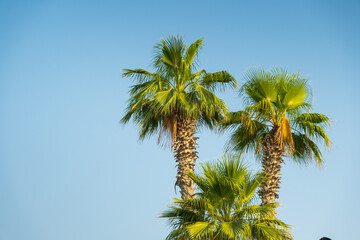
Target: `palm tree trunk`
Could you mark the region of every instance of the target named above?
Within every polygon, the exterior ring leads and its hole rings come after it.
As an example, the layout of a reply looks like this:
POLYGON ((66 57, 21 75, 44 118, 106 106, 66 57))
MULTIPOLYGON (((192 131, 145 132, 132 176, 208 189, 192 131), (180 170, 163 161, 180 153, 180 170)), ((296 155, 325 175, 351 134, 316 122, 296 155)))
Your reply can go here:
POLYGON ((175 185, 179 186, 182 199, 194 198, 194 192, 195 188, 192 180, 188 177, 187 173, 194 171, 195 162, 198 157, 197 155, 196 148, 197 144, 196 143, 197 136, 196 138, 194 135, 196 131, 195 126, 195 121, 182 117, 178 115, 177 120, 177 129, 176 138, 174 142, 174 154, 177 165, 178 170, 177 179, 175 185))
POLYGON ((261 205, 267 204, 269 203, 273 203, 278 196, 278 191, 280 187, 280 178, 281 164, 283 161, 282 157, 284 152, 280 142, 278 131, 279 131, 279 127, 275 126, 267 135, 264 140, 263 147, 263 155, 262 164, 263 172, 266 174, 267 178, 265 182, 261 186, 259 193, 262 201, 261 205))

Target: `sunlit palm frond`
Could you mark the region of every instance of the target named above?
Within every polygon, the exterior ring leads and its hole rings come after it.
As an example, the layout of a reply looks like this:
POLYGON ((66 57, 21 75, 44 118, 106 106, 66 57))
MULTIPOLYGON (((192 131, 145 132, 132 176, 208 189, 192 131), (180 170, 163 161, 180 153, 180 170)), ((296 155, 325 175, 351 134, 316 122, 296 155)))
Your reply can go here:
POLYGON ((262 216, 273 216, 275 212, 275 208, 279 207, 281 205, 278 203, 271 203, 273 204, 261 205, 248 205, 250 206, 245 205, 244 204, 242 208, 236 209, 236 210, 233 215, 233 219, 235 220, 239 220, 244 218, 245 216, 249 218, 250 219, 256 219, 259 215, 262 216))
POLYGON ((288 110, 291 110, 296 108, 299 106, 303 105, 307 100, 309 95, 308 90, 308 89, 305 82, 301 82, 295 85, 291 85, 287 87, 287 90, 282 101, 285 105, 288 110))
POLYGON ((203 38, 201 38, 193 43, 187 48, 184 60, 185 60, 186 66, 190 68, 193 64, 198 54, 198 50, 202 48, 203 42, 203 38))
POLYGON ((294 120, 294 127, 298 129, 306 135, 311 138, 319 141, 324 141, 325 145, 325 146, 329 147, 331 146, 331 142, 323 126, 325 127, 330 124, 329 122, 330 120, 326 116, 318 114, 313 115, 311 114, 306 114, 308 115, 303 115, 298 118, 294 120), (319 121, 322 121, 319 123, 315 123, 319 121))
POLYGON ((148 81, 152 81, 159 78, 159 75, 157 74, 152 73, 142 69, 133 69, 135 70, 127 69, 122 69, 123 73, 122 76, 125 77, 129 77, 135 80, 139 83, 142 83, 148 81))
POLYGON ((328 117, 322 114, 316 113, 304 113, 302 114, 296 118, 295 122, 309 122, 315 124, 324 124, 328 126, 330 126, 331 119, 328 117))
POLYGON ((267 99, 263 99, 255 104, 256 105, 251 105, 246 107, 246 110, 252 113, 253 113, 253 117, 257 120, 263 122, 271 122, 271 124, 276 124, 280 121, 275 117, 279 116, 279 114, 277 114, 275 106, 271 102, 271 101, 267 99))
POLYGON ((323 164, 323 156, 319 148, 314 141, 309 138, 306 134, 297 133, 293 133, 294 147, 294 151, 293 151, 291 156, 295 162, 299 163, 300 164, 307 164, 313 160, 314 160, 317 165, 322 166, 323 164))
POLYGON ((220 131, 223 131, 227 129, 233 129, 237 127, 239 125, 243 125, 248 126, 252 123, 250 123, 252 120, 251 115, 246 111, 238 111, 236 112, 230 112, 224 116, 224 119, 221 125, 219 128, 220 131))
POLYGON ((251 130, 245 125, 240 125, 233 133, 227 143, 228 146, 233 150, 241 152, 245 152, 256 151, 254 152, 258 154, 260 153, 261 145, 264 139, 267 132, 267 126, 256 121, 252 121, 249 126, 251 126, 251 130))
POLYGON ((217 225, 218 225, 216 221, 206 222, 200 222, 200 221, 188 225, 185 227, 191 238, 192 239, 210 239, 214 237, 214 228, 215 230, 217 225))
POLYGON ((227 86, 232 87, 230 88, 235 89, 238 85, 237 81, 235 79, 232 75, 225 71, 220 71, 222 72, 210 73, 205 73, 203 78, 200 84, 204 86, 210 90, 213 91, 217 90, 224 91, 227 86), (228 85, 224 85, 224 83, 228 83, 228 85))

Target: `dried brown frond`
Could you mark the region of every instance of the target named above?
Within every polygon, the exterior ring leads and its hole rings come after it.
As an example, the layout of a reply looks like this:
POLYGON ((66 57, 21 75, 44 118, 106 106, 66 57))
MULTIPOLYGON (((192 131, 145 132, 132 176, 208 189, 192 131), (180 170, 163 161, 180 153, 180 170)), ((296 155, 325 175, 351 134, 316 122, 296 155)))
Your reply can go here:
POLYGON ((161 128, 159 132, 158 140, 158 144, 165 148, 170 147, 172 147, 176 138, 177 130, 177 114, 172 114, 165 118, 164 120, 161 128))

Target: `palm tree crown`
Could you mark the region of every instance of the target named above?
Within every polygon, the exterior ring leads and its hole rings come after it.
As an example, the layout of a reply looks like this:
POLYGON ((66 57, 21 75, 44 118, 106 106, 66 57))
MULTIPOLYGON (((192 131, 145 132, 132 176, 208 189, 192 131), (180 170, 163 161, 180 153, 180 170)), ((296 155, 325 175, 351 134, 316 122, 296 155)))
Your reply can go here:
POLYGON ((241 93, 245 100, 247 105, 245 111, 232 112, 222 126, 223 129, 232 128, 234 131, 229 142, 233 149, 240 151, 244 151, 255 150, 256 153, 262 153, 262 162, 264 172, 271 176, 265 185, 264 183, 262 196, 263 202, 273 202, 278 196, 277 192, 279 188, 280 178, 280 165, 283 161, 283 156, 286 155, 290 157, 295 161, 299 163, 307 163, 313 160, 320 166, 323 162, 323 157, 315 141, 323 141, 329 148, 331 143, 323 127, 330 126, 330 120, 327 116, 317 113, 308 113, 311 107, 310 100, 311 93, 306 79, 302 78, 300 74, 290 74, 284 69, 276 68, 269 72, 260 69, 250 70, 246 76, 246 82, 242 85, 241 93))
POLYGON ((256 191, 260 185, 264 180, 264 175, 260 173, 252 175, 244 164, 239 159, 239 157, 229 155, 223 157, 222 161, 210 164, 209 162, 202 165, 202 172, 199 176, 190 172, 190 176, 198 187, 197 198, 181 200, 175 199, 174 205, 162 214, 161 217, 167 218, 174 230, 168 235, 167 239, 204 239, 221 240, 260 239, 264 240, 291 239, 291 235, 289 232, 289 226, 274 217, 275 208, 279 203, 273 203, 260 206, 254 204, 256 201, 256 191))
POLYGON ((162 40, 154 47, 155 51, 153 61, 154 73, 141 69, 124 69, 123 76, 133 78, 137 83, 130 88, 130 97, 126 115, 122 118, 122 122, 126 123, 132 118, 140 126, 140 140, 159 131, 159 140, 161 136, 170 136, 172 140, 172 144, 178 164, 178 171, 177 184, 181 189, 182 197, 191 197, 193 189, 191 181, 186 174, 189 171, 193 171, 193 166, 197 157, 196 152, 196 138, 194 135, 196 128, 195 124, 209 126, 210 128, 221 119, 221 117, 227 109, 223 101, 213 93, 216 89, 223 90, 225 86, 235 87, 237 84, 236 80, 226 71, 222 71, 214 73, 208 73, 204 70, 196 71, 198 50, 202 47, 203 39, 199 39, 188 47, 186 47, 181 37, 171 36, 162 40))

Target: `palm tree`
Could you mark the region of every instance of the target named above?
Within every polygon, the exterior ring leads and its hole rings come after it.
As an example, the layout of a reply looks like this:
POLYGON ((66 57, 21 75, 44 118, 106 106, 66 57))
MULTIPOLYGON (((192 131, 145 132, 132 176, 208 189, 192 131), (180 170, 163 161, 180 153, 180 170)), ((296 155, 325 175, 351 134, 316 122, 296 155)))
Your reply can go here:
POLYGON ((260 239, 262 240, 293 239, 289 231, 290 226, 273 217, 278 203, 271 203, 260 206, 254 204, 256 200, 256 192, 260 185, 264 180, 264 174, 260 173, 253 175, 239 159, 233 155, 222 156, 222 161, 202 164, 202 172, 199 176, 192 173, 189 174, 190 178, 194 181, 197 187, 197 198, 180 200, 174 198, 174 204, 166 211, 162 213, 161 217, 167 218, 173 229, 167 237, 166 240, 185 239, 189 240, 202 239, 221 240, 260 239))
POLYGON ((229 128, 234 130, 229 141, 229 145, 235 150, 240 151, 248 151, 253 150, 262 157, 262 167, 268 178, 262 185, 260 192, 262 204, 266 204, 274 202, 278 195, 280 180, 281 163, 285 162, 282 157, 287 156, 296 162, 302 164, 306 164, 314 160, 317 165, 322 166, 323 162, 323 157, 315 141, 323 141, 329 148, 331 143, 324 129, 324 128, 330 125, 330 120, 327 116, 317 113, 308 113, 311 107, 310 100, 311 93, 306 79, 302 78, 299 74, 290 74, 285 69, 276 68, 268 72, 261 69, 250 70, 246 76, 246 82, 242 85, 241 93, 245 100, 247 105, 245 111, 232 112, 223 124, 222 129, 227 129, 229 128))
POLYGON ((220 120, 227 108, 223 101, 212 92, 218 89, 223 91, 226 86, 237 87, 237 82, 226 70, 214 73, 208 73, 204 70, 196 72, 198 50, 202 47, 203 39, 199 39, 188 47, 186 47, 181 37, 171 36, 162 40, 154 47, 155 52, 152 65, 155 69, 154 73, 141 69, 124 69, 123 76, 133 78, 137 83, 131 87, 129 101, 126 115, 121 119, 122 123, 126 123, 132 118, 140 127, 140 140, 159 131, 159 143, 162 137, 170 135, 171 143, 178 169, 176 185, 180 187, 181 195, 183 199, 192 197, 194 189, 192 180, 187 176, 187 172, 192 172, 197 158, 195 133, 197 125, 205 125, 212 128, 214 124, 220 120))

